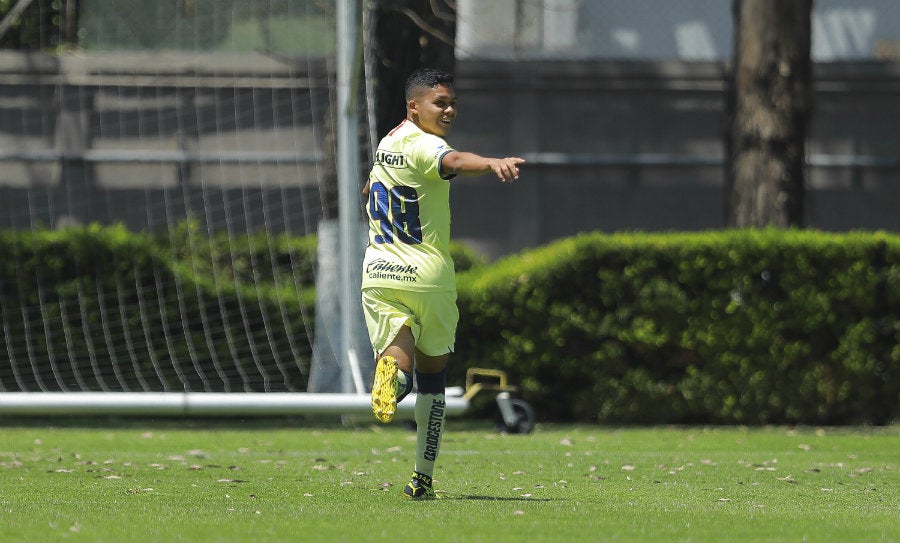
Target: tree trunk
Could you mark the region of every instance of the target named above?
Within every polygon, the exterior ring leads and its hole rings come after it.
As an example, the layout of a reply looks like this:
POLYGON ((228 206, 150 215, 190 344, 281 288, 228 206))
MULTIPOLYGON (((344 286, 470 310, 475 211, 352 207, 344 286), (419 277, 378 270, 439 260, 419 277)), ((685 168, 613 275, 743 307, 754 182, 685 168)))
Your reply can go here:
POLYGON ((374 61, 375 133, 379 139, 406 117, 404 90, 406 77, 414 70, 421 67, 430 67, 444 70, 452 73, 455 67, 455 48, 456 20, 455 3, 444 0, 373 0, 372 14, 374 27, 374 61))
POLYGON ((812 106, 811 79, 811 22, 812 0, 734 0, 735 39, 734 46, 734 65, 727 103, 729 122, 726 138, 727 167, 726 184, 726 211, 728 225, 734 227, 761 227, 770 225, 780 227, 803 226, 805 139, 812 106))

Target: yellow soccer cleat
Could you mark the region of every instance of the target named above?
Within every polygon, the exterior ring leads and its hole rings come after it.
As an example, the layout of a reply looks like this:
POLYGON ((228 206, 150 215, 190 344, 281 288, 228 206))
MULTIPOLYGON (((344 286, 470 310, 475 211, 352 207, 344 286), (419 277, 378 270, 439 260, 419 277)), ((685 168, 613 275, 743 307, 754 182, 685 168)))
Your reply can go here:
POLYGON ((395 358, 391 356, 382 356, 377 363, 371 397, 372 410, 377 420, 383 423, 391 422, 396 412, 397 404, 398 380, 398 364, 395 358))

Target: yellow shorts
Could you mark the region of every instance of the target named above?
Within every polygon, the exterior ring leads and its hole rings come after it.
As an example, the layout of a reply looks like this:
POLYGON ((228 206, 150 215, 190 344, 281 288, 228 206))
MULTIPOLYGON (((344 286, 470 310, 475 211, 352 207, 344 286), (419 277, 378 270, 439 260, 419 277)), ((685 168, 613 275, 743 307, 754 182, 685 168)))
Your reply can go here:
POLYGON ((396 337, 403 325, 410 326, 418 351, 430 356, 438 356, 453 352, 456 329, 459 318, 455 291, 447 292, 417 292, 386 288, 363 288, 362 293, 362 304, 369 336, 376 356, 384 351, 396 337))

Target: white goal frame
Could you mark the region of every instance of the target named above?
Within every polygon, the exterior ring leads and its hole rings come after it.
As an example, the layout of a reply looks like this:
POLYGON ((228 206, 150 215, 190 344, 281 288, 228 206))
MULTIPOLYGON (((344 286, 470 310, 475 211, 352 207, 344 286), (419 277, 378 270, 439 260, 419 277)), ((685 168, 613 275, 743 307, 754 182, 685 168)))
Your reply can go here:
MULTIPOLYGON (((337 24, 337 157, 340 261, 340 282, 341 336, 335 348, 340 369, 341 393, 286 392, 57 392, 0 392, 0 416, 130 415, 139 416, 221 416, 353 415, 371 412, 370 396, 367 392, 353 338, 356 305, 350 302, 359 298, 358 279, 361 275, 361 262, 356 256, 362 230, 358 215, 359 146, 356 142, 359 126, 352 87, 357 81, 353 72, 360 67, 356 57, 359 32, 357 21, 358 0, 336 0, 337 24)), ((468 409, 468 402, 460 393, 452 398, 448 393, 447 414, 458 414, 468 409)), ((413 398, 398 407, 398 413, 406 416, 411 414, 415 403, 413 398)))
MULTIPOLYGON (((0 394, 0 414, 14 416, 122 415, 136 416, 217 417, 320 415, 360 415, 371 414, 371 400, 369 394, 343 393, 244 392, 238 393, 189 392, 14 392, 0 394)), ((460 389, 447 390, 446 411, 448 415, 457 415, 466 411, 470 405, 460 389)), ((415 392, 398 405, 398 415, 409 419, 414 415, 415 392)))

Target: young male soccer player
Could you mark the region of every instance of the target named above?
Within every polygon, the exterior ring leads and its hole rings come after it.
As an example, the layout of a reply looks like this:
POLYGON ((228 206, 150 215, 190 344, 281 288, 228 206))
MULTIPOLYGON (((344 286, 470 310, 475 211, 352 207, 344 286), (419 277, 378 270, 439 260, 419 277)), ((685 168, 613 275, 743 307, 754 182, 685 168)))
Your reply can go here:
POLYGON ((443 138, 449 133, 457 114, 452 74, 432 69, 419 69, 406 80, 407 117, 380 141, 364 193, 368 196, 369 241, 363 264, 362 299, 368 331, 377 360, 372 393, 372 407, 377 420, 386 423, 393 419, 397 403, 413 389, 413 372, 418 388, 415 407, 417 441, 414 474, 403 492, 412 499, 433 498, 432 477, 444 427, 446 369, 449 355, 453 349, 458 318, 454 266, 449 252, 450 218, 449 198, 450 180, 457 175, 479 175, 493 172, 503 183, 518 179, 521 157, 489 158, 472 153, 454 150, 443 138))

